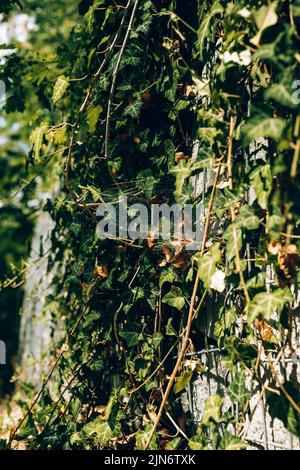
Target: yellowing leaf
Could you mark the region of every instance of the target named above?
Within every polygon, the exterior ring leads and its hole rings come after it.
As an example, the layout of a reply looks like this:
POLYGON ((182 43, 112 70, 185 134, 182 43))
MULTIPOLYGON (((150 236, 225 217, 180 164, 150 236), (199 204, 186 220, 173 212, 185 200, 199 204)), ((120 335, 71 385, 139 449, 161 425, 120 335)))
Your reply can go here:
POLYGON ((66 133, 67 127, 65 126, 63 126, 59 128, 53 130, 53 139, 56 145, 57 144, 64 144, 66 141, 66 133))
POLYGON ((44 136, 48 129, 48 125, 47 122, 43 121, 40 125, 39 127, 35 128, 31 134, 29 141, 30 139, 30 141, 33 145, 34 156, 36 161, 40 161, 40 149, 41 151, 44 136))
POLYGON ((59 77, 58 78, 54 86, 53 94, 52 99, 53 104, 56 104, 64 95, 69 85, 69 79, 63 75, 59 77))
POLYGON ((108 267, 106 266, 104 266, 96 265, 94 271, 95 275, 100 277, 103 278, 107 278, 109 275, 108 267))
POLYGON ((91 106, 88 110, 87 115, 89 127, 91 132, 95 132, 99 117, 103 110, 102 106, 100 105, 96 106, 91 106))

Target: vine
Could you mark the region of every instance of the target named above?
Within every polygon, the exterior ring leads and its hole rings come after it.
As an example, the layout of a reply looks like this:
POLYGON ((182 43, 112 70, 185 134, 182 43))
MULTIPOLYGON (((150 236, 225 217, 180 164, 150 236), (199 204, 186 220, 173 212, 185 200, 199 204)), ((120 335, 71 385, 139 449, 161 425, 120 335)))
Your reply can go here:
MULTIPOLYGON (((33 147, 28 164, 45 167, 55 154, 62 189, 46 207, 56 222, 48 267, 61 266, 61 274, 55 279, 55 292, 47 301, 56 322, 65 317, 65 339, 53 346, 54 364, 30 406, 24 401, 24 415, 5 445, 13 448, 17 439, 25 441, 28 448, 75 449, 113 448, 122 449, 246 449, 247 433, 260 399, 266 399, 270 416, 279 418, 291 433, 300 436, 300 385, 284 377, 280 363, 297 352, 299 217, 299 95, 298 91, 300 1, 234 1, 214 0, 206 2, 165 0, 91 0, 79 2, 80 19, 51 55, 55 63, 50 75, 44 73, 35 85, 41 96, 39 112, 30 139, 33 147), (157 242, 150 232, 147 240, 114 239, 101 241, 96 235, 97 208, 101 203, 116 205, 124 198, 150 206, 155 203, 190 203, 195 206, 199 199, 193 182, 199 173, 212 179, 210 187, 201 190, 205 209, 202 244, 195 253, 186 250, 187 240, 157 242), (187 385, 198 375, 207 373, 195 352, 206 348, 209 340, 222 354, 222 367, 230 373, 229 398, 241 406, 234 417, 220 394, 207 397, 201 423, 196 431, 192 416, 183 412, 182 401, 187 385), (208 337, 202 323, 213 311, 217 319, 212 336, 208 337), (249 406, 257 382, 261 389, 254 408, 249 406), (261 367, 267 372, 261 377, 261 367)), ((32 56, 16 52, 26 81, 39 61, 36 51, 32 56)), ((10 58, 3 67, 4 78, 10 77, 10 58)))

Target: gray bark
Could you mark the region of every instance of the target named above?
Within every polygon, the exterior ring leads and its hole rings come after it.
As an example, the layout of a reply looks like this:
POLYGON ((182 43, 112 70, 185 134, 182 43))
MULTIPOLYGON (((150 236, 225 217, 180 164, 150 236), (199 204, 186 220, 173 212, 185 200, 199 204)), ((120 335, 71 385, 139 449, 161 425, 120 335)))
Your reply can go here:
MULTIPOLYGON (((196 425, 200 423, 204 412, 205 399, 211 395, 218 394, 224 397, 224 410, 231 409, 234 415, 240 412, 238 403, 231 403, 226 391, 231 379, 229 371, 225 369, 222 363, 221 351, 215 348, 210 351, 208 345, 204 351, 198 355, 202 363, 206 366, 207 370, 203 373, 187 387, 187 392, 183 399, 183 405, 186 411, 190 411, 193 420, 196 425)), ((300 440, 286 429, 280 420, 271 418, 264 398, 261 399, 250 423, 249 418, 257 403, 260 393, 260 386, 257 381, 253 387, 254 392, 250 402, 250 406, 246 418, 248 422, 242 435, 248 444, 248 450, 263 449, 300 449, 300 440)), ((300 323, 299 314, 295 313, 292 342, 295 352, 292 358, 283 358, 277 368, 277 372, 281 380, 286 379, 298 386, 300 382, 300 323)), ((191 181, 195 189, 195 197, 203 194, 203 198, 212 185, 212 174, 203 172, 191 181)), ((207 309, 209 313, 206 318, 202 317, 200 328, 206 337, 214 338, 214 326, 217 319, 214 306, 212 301, 211 308, 207 309)), ((260 139, 250 146, 250 159, 266 159, 266 149, 268 142, 264 139, 260 139)), ((263 358, 263 364, 260 368, 261 378, 270 377, 270 369, 267 360, 263 358)), ((251 206, 257 198, 254 189, 250 188, 248 196, 248 202, 251 206)), ((271 266, 267 274, 266 289, 273 281, 274 273, 271 266)), ((295 301, 294 310, 296 313, 300 303, 300 297, 295 290, 295 301)), ((219 227, 212 225, 211 233, 219 227)))
MULTIPOLYGON (((21 363, 22 375, 23 380, 31 383, 36 386, 40 385, 42 375, 48 371, 53 328, 54 327, 50 312, 44 308, 47 295, 51 294, 51 284, 54 276, 53 271, 49 273, 47 267, 51 245, 51 233, 54 227, 54 223, 48 212, 41 212, 37 221, 33 238, 24 292, 24 301, 21 313, 19 351, 19 362, 21 363)), ((46 199, 49 195, 44 195, 46 199)))

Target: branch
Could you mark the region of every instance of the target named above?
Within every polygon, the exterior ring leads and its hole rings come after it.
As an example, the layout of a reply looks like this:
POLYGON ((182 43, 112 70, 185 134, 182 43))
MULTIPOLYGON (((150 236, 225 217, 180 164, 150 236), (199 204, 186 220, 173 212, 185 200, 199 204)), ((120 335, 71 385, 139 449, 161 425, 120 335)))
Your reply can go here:
POLYGON ((113 75, 110 93, 108 102, 106 122, 105 137, 105 159, 108 160, 109 156, 110 127, 110 122, 112 102, 115 92, 117 80, 118 75, 122 59, 128 40, 132 27, 133 22, 136 12, 139 0, 135 0, 135 1, 131 15, 126 33, 119 53, 117 62, 114 70, 113 75))
MULTIPOLYGON (((197 294, 198 289, 200 281, 199 271, 198 269, 195 281, 192 295, 189 310, 185 334, 177 360, 174 368, 168 383, 167 387, 163 396, 162 402, 146 445, 144 450, 147 450, 151 444, 152 440, 160 421, 170 393, 172 389, 174 382, 183 359, 189 342, 190 334, 192 323, 194 316, 194 308, 196 300, 197 294)), ((204 233, 204 237, 202 242, 202 246, 200 254, 203 256, 206 242, 208 234, 211 214, 214 199, 217 185, 220 173, 221 165, 220 163, 215 177, 208 209, 208 211, 204 233)))

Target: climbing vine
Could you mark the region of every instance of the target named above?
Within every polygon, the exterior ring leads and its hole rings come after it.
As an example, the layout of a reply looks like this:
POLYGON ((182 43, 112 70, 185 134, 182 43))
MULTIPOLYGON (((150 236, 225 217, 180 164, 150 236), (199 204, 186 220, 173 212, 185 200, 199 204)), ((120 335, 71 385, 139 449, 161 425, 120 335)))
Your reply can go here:
POLYGON ((300 391, 295 383, 283 378, 277 367, 282 357, 292 357, 296 349, 295 326, 298 314, 299 190, 298 162, 300 145, 299 88, 299 35, 300 1, 262 1, 130 0, 87 0, 79 2, 79 18, 55 48, 48 45, 53 65, 44 65, 38 52, 12 55, 3 67, 4 77, 10 77, 9 96, 20 95, 30 80, 39 96, 39 108, 33 119, 28 165, 42 167, 47 181, 47 167, 55 157, 55 170, 62 184, 54 200, 45 207, 56 221, 48 267, 56 271, 55 292, 48 298, 47 307, 58 324, 64 319, 65 335, 59 344, 53 344, 53 362, 39 392, 24 402, 24 416, 5 445, 13 447, 15 440, 24 440, 28 448, 75 449, 115 448, 122 449, 244 449, 247 445, 247 427, 254 414, 250 404, 256 382, 272 416, 280 419, 291 433, 299 436, 300 391), (164 203, 196 204, 195 179, 199 173, 212 180, 201 196, 205 207, 202 244, 193 253, 185 249, 185 242, 157 242, 150 232, 147 240, 100 240, 96 233, 97 207, 102 203, 116 204, 122 198, 145 204, 164 203), (195 354, 212 343, 222 354, 222 365, 230 374, 229 398, 240 405, 234 417, 223 396, 208 396, 201 422, 197 429, 190 414, 183 411, 182 398, 190 381, 208 371, 195 354), (214 331, 208 335, 202 323, 214 310, 214 331), (12 63, 22 70, 22 79, 14 81, 12 63), (267 364, 267 375, 263 380, 259 372, 261 363, 267 364))

